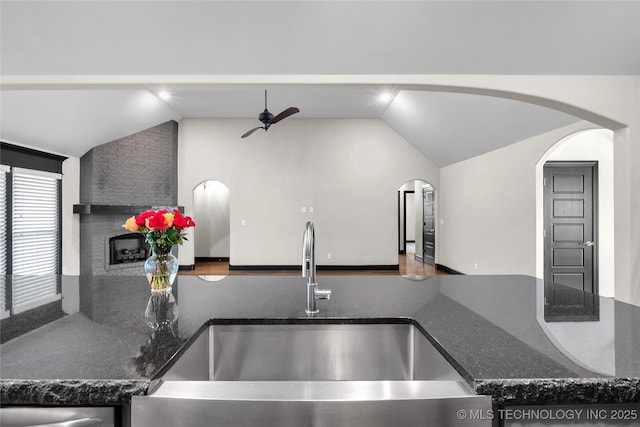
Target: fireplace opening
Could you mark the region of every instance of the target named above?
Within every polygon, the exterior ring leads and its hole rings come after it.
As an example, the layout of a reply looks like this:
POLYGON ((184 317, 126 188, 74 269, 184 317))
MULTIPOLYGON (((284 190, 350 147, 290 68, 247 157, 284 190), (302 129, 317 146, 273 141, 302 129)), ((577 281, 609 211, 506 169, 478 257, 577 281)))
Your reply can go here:
POLYGON ((124 234, 109 238, 109 264, 111 265, 122 264, 145 261, 150 255, 150 247, 141 234, 124 234))

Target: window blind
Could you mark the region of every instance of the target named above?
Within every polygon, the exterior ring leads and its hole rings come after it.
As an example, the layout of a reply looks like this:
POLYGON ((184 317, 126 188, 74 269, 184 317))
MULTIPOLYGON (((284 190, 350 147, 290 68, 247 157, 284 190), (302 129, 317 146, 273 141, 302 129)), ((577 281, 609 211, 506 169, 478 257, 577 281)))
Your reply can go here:
POLYGON ((6 301, 7 290, 6 289, 7 259, 8 254, 7 225, 8 206, 7 191, 7 175, 11 169, 8 166, 0 165, 0 318, 4 318, 8 316, 8 313, 6 301))
POLYGON ((12 289, 12 312, 16 313, 47 302, 55 298, 57 293, 57 278, 59 261, 60 207, 59 182, 61 178, 60 174, 17 168, 12 169, 12 272, 14 277, 12 289), (15 276, 42 276, 19 279, 15 276))
POLYGON ((8 166, 0 165, 0 275, 3 275, 7 273, 7 259, 8 253, 7 248, 8 244, 7 235, 7 216, 8 212, 7 187, 7 174, 10 169, 8 166))

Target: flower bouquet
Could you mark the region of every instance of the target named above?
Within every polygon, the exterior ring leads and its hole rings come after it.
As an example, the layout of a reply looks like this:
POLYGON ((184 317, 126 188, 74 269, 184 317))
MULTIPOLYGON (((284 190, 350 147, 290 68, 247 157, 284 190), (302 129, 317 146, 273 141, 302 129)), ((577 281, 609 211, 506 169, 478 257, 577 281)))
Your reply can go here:
POLYGON ((178 267, 177 259, 170 253, 172 246, 180 245, 186 240, 185 229, 196 225, 190 216, 183 216, 177 208, 170 212, 166 209, 145 211, 136 216, 129 217, 123 226, 126 230, 143 234, 153 254, 145 264, 145 271, 151 288, 159 290, 170 287, 177 273, 178 267))
POLYGON ((173 246, 182 244, 186 240, 185 229, 196 225, 190 216, 182 216, 179 210, 175 209, 171 212, 165 209, 146 211, 127 219, 123 227, 129 231, 143 234, 151 249, 153 255, 146 260, 144 268, 147 279, 151 288, 151 294, 145 312, 145 322, 156 331, 166 327, 170 327, 176 320, 178 316, 178 308, 175 298, 172 293, 172 286, 179 268, 178 260, 170 251, 173 246))

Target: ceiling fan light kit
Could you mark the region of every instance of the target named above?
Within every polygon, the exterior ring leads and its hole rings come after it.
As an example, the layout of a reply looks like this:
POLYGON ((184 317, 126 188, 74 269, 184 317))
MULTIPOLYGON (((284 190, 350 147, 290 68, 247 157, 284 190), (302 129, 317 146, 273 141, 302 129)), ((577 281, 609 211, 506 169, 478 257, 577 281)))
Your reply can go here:
POLYGON ((259 129, 264 129, 266 132, 270 126, 300 111, 298 107, 290 107, 281 112, 275 116, 268 111, 267 104, 267 90, 265 90, 265 107, 264 111, 259 114, 258 118, 261 123, 263 123, 263 126, 256 127, 248 131, 240 137, 242 138, 246 138, 254 132, 259 129))

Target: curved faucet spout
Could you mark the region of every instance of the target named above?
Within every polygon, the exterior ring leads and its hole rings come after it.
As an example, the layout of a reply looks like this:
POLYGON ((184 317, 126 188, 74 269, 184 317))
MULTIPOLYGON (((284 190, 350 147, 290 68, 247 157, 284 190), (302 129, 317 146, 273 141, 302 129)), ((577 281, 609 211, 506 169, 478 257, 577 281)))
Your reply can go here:
POLYGON ((315 243, 315 235, 313 223, 307 222, 303 236, 302 253, 302 277, 307 277, 306 294, 306 307, 305 311, 309 317, 318 313, 317 302, 318 299, 330 299, 331 294, 331 290, 318 289, 317 285, 316 276, 315 243))
POLYGON ((308 221, 306 224, 305 231, 303 236, 302 257, 302 277, 308 277, 308 284, 316 283, 316 272, 315 249, 315 235, 313 222, 308 221))

